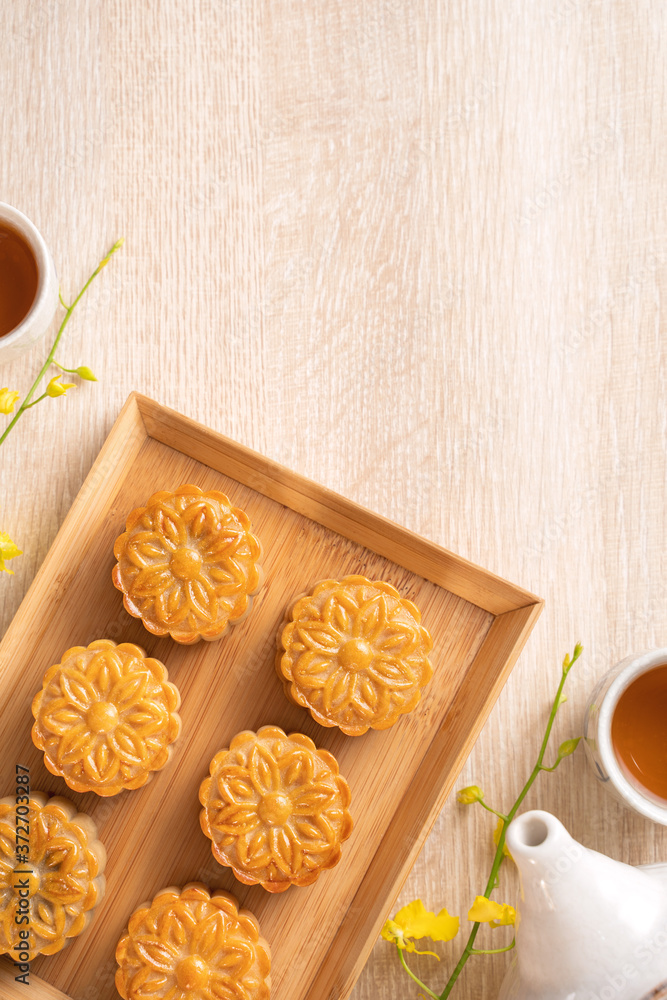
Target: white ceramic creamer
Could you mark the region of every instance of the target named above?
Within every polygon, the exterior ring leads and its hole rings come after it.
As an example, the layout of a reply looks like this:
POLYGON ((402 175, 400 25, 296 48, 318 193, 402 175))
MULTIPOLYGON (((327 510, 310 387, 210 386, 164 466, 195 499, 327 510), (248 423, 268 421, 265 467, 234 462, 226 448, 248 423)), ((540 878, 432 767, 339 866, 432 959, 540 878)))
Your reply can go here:
POLYGON ((506 841, 520 872, 521 897, 518 909, 515 958, 500 991, 499 1000, 642 1000, 667 996, 667 866, 631 867, 577 844, 557 818, 548 812, 534 810, 517 817, 508 829, 506 841))

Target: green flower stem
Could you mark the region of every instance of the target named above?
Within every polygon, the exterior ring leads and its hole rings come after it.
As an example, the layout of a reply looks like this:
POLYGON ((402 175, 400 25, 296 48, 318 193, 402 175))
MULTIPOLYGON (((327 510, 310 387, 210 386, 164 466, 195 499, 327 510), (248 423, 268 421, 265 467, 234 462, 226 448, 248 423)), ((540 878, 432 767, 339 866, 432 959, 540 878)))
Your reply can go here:
POLYGON ((410 970, 405 961, 403 954, 403 950, 396 944, 397 949, 401 963, 404 969, 417 985, 427 993, 429 997, 433 998, 433 1000, 439 1000, 438 996, 434 993, 410 970))
POLYGON ((495 815, 501 819, 506 822, 508 817, 504 814, 497 811, 491 807, 486 804, 482 799, 477 799, 478 803, 485 809, 489 812, 495 815))
POLYGON ((45 392, 30 403, 25 403, 23 408, 27 410, 28 409, 38 404, 42 400, 47 397, 48 394, 45 392))
MULTIPOLYGON (((564 661, 560 683, 552 705, 548 721, 536 763, 527 781, 503 824, 489 877, 484 894, 488 899, 496 884, 496 879, 503 860, 503 851, 506 831, 540 772, 543 768, 543 762, 548 743, 559 706, 564 685, 571 667, 582 651, 581 647, 576 645, 572 659, 567 655, 564 661)), ((447 1000, 468 959, 474 952, 474 943, 481 924, 474 923, 467 942, 459 960, 438 1000, 447 1000)))
POLYGON ((77 369, 69 369, 65 367, 58 362, 54 359, 52 362, 53 364, 64 372, 72 374, 77 374, 77 369))
POLYGON ((107 263, 110 258, 122 245, 124 241, 121 237, 112 247, 90 276, 81 290, 71 305, 67 306, 59 292, 60 301, 66 311, 50 352, 43 366, 29 391, 12 419, 0 437, 0 445, 4 442, 10 432, 26 410, 44 398, 46 394, 31 402, 33 396, 39 384, 53 362, 55 354, 64 331, 74 309, 93 281, 107 263))
POLYGON ((516 939, 514 939, 510 945, 501 948, 495 949, 472 949, 471 954, 498 954, 511 951, 515 948, 516 944, 516 939))

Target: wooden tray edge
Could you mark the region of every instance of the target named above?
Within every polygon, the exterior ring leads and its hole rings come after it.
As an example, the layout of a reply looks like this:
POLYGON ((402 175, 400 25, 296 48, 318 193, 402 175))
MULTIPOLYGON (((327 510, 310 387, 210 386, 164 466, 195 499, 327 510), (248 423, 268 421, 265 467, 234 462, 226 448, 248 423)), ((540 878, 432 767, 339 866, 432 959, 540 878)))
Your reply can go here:
POLYGON ((450 551, 310 480, 185 416, 135 391, 127 400, 134 400, 142 416, 149 436, 192 457, 304 515, 313 517, 326 527, 427 579, 488 612, 496 615, 539 603, 540 598, 450 551), (224 453, 226 463, 223 469, 216 457, 224 453), (188 443, 187 453, 178 443, 185 439, 188 443))

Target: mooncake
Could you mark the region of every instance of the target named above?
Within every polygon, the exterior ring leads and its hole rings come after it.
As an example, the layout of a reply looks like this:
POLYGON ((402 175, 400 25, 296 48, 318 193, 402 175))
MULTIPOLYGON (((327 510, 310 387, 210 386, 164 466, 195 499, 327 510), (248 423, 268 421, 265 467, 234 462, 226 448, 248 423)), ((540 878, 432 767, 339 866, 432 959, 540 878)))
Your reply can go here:
POLYGON ((261 937, 257 920, 248 910, 239 910, 236 900, 227 892, 216 890, 212 895, 201 883, 190 883, 181 890, 176 887, 165 888, 150 902, 143 903, 132 915, 116 949, 117 972, 115 978, 116 987, 123 1000, 262 1000, 270 997, 270 951, 267 942, 261 937))
POLYGON ((0 800, 0 953, 10 953, 16 961, 31 961, 39 954, 50 955, 59 951, 73 938, 81 934, 89 924, 95 908, 104 895, 106 854, 92 819, 78 811, 69 800, 34 791, 25 796, 28 800, 24 805, 19 784, 17 794, 0 800))
POLYGON ((93 791, 102 796, 113 796, 122 790, 139 788, 168 762, 181 727, 179 714, 180 696, 176 686, 168 681, 167 669, 159 660, 146 657, 142 647, 128 643, 117 645, 112 640, 96 640, 87 647, 77 646, 67 650, 59 663, 49 668, 43 677, 43 686, 33 699, 32 710, 35 720, 32 730, 33 743, 44 752, 44 762, 49 771, 64 778, 69 787, 78 792, 93 791))
POLYGON ((305 735, 294 733, 288 736, 277 726, 265 726, 257 732, 244 731, 234 737, 229 747, 219 752, 210 764, 210 775, 201 783, 199 796, 203 809, 199 817, 203 831, 212 842, 212 853, 220 864, 231 868, 237 879, 246 884, 260 883, 269 892, 281 892, 293 885, 304 886, 315 882, 322 870, 334 867, 341 857, 341 843, 350 836, 353 824, 349 811, 350 791, 334 757, 327 751, 320 749, 305 735))
POLYGON ((173 492, 162 491, 151 496, 145 506, 132 511, 126 519, 126 531, 116 539, 113 552, 117 561, 113 571, 113 583, 123 594, 124 606, 131 615, 141 619, 146 629, 157 635, 168 635, 181 644, 192 644, 200 639, 213 640, 220 638, 230 626, 238 623, 245 617, 262 582, 260 541, 250 532, 250 522, 244 511, 233 506, 224 494, 215 490, 203 491, 195 485, 185 484, 173 492))
POLYGON ((306 708, 317 722, 326 727, 338 726, 342 732, 354 736, 364 734, 369 728, 381 730, 391 727, 402 714, 410 712, 420 700, 422 689, 432 677, 432 666, 428 656, 432 646, 431 636, 421 623, 421 614, 414 604, 401 596, 391 584, 380 581, 372 582, 363 576, 349 575, 339 581, 330 579, 319 582, 309 594, 297 598, 288 610, 277 640, 276 668, 288 699, 306 708))

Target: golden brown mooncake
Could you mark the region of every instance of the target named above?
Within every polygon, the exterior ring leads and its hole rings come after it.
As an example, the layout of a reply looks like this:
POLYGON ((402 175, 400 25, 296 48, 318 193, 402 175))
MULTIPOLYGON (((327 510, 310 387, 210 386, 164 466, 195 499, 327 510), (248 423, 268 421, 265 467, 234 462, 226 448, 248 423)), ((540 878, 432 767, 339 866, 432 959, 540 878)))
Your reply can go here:
POLYGON ((203 491, 195 485, 185 484, 173 492, 162 491, 151 496, 145 506, 133 510, 127 518, 125 532, 116 539, 113 552, 117 562, 113 570, 113 584, 122 592, 125 608, 133 616, 141 619, 146 629, 157 635, 170 634, 175 641, 185 644, 220 638, 229 626, 239 623, 247 614, 262 582, 260 541, 250 532, 250 522, 244 511, 233 506, 224 494, 215 490, 203 491))
POLYGON ((410 712, 420 700, 422 689, 432 677, 433 670, 428 655, 432 647, 431 635, 421 624, 421 614, 413 603, 403 598, 391 584, 380 581, 372 582, 363 576, 351 575, 340 580, 320 581, 309 594, 299 597, 288 610, 277 640, 276 668, 288 699, 306 708, 317 722, 326 727, 338 726, 347 735, 361 735, 369 729, 388 729, 403 714, 410 712))
POLYGON ((247 910, 238 910, 237 901, 228 893, 217 889, 212 895, 201 883, 190 883, 183 888, 169 887, 158 893, 152 901, 144 903, 133 913, 116 949, 116 987, 123 1000, 259 1000, 268 1000, 270 993, 270 952, 268 944, 261 936, 256 918, 247 910))
POLYGON ((50 955, 60 951, 70 939, 82 933, 90 922, 95 908, 104 896, 106 853, 92 818, 78 811, 69 800, 35 791, 29 792, 26 815, 22 813, 22 785, 17 785, 17 794, 0 800, 0 953, 10 953, 15 960, 30 961, 39 954, 50 955), (22 930, 28 930, 28 941, 19 935, 22 930), (27 843, 23 838, 27 829, 27 843))
POLYGON ((180 733, 181 721, 177 711, 180 704, 179 691, 168 679, 167 669, 159 660, 146 657, 142 647, 128 643, 117 645, 112 640, 96 640, 87 647, 75 646, 65 652, 60 663, 50 667, 44 675, 42 688, 33 699, 32 710, 35 720, 32 730, 33 743, 44 752, 45 765, 51 773, 61 776, 72 789, 78 792, 93 791, 102 796, 113 796, 122 790, 139 788, 167 763, 172 753, 172 744, 180 733))
POLYGON ((236 878, 247 884, 259 883, 269 892, 282 892, 292 885, 305 886, 314 882, 322 870, 334 867, 341 857, 341 843, 350 836, 353 824, 349 811, 350 791, 334 757, 327 751, 320 749, 305 735, 294 733, 288 736, 277 726, 264 726, 258 732, 244 731, 234 737, 229 747, 219 752, 210 764, 210 775, 200 785, 199 799, 203 807, 200 817, 203 832, 212 842, 212 853, 220 864, 231 867, 236 878))

